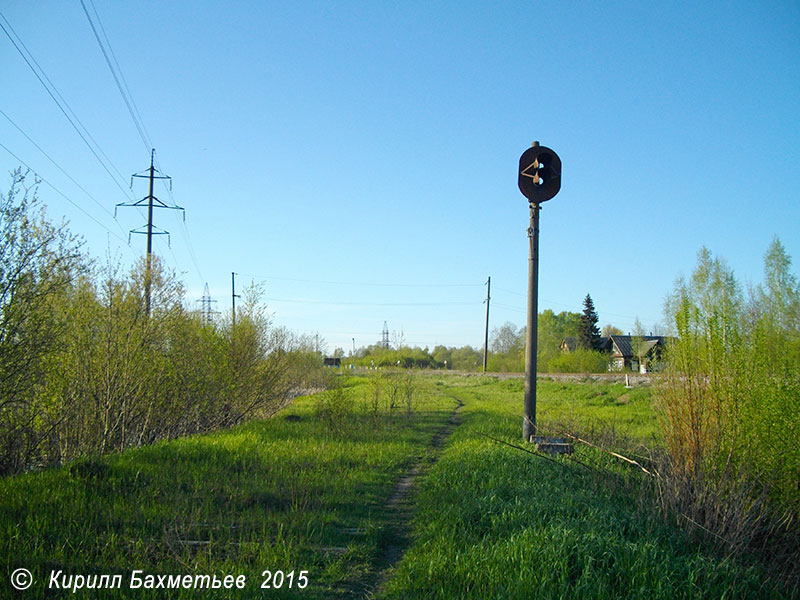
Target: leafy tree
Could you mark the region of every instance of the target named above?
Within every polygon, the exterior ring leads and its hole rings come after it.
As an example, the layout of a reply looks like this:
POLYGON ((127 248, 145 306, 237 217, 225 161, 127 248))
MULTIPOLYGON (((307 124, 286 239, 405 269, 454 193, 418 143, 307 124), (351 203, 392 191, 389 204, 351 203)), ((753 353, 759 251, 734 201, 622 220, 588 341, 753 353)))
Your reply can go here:
POLYGON ((601 332, 601 337, 608 337, 616 335, 624 335, 622 330, 610 324, 606 324, 603 328, 601 332))
POLYGON ((583 302, 584 308, 580 321, 580 325, 578 333, 578 339, 580 347, 587 349, 593 349, 595 342, 600 336, 600 332, 597 326, 599 319, 592 300, 588 293, 583 302))
POLYGON ((550 361, 557 357, 561 354, 560 346, 562 341, 568 337, 577 337, 579 329, 581 315, 578 313, 563 311, 557 314, 547 308, 538 315, 538 349, 537 370, 544 372, 550 371, 550 361))
POLYGON ((507 354, 521 351, 524 351, 525 337, 525 328, 517 328, 512 322, 507 322, 498 328, 494 328, 491 334, 490 349, 493 353, 502 354, 507 354))
POLYGON ((670 452, 670 470, 676 478, 690 481, 692 486, 676 487, 673 496, 663 496, 705 528, 726 539, 745 539, 737 545, 745 547, 748 537, 762 546, 769 542, 759 536, 774 524, 776 532, 800 513, 800 450, 796 442, 800 437, 800 346, 797 327, 787 315, 800 299, 795 278, 789 270, 791 262, 777 239, 765 255, 765 283, 746 300, 730 267, 703 247, 698 253, 697 265, 689 280, 679 279, 665 306, 678 339, 667 348, 667 368, 659 400, 665 438, 670 452), (735 523, 760 523, 734 532, 725 529, 735 523), (722 501, 708 507, 714 498, 738 498, 737 502, 722 501), (776 516, 771 526, 763 524, 776 516))
POLYGON ((487 368, 491 371, 500 372, 524 372, 525 352, 525 335, 526 329, 522 327, 518 329, 514 324, 507 322, 500 327, 492 330, 490 345, 491 355, 489 356, 487 368))
POLYGON ((38 401, 35 391, 46 374, 46 358, 60 346, 60 334, 66 325, 55 308, 57 298, 67 293, 73 281, 84 267, 79 252, 79 241, 69 234, 65 224, 55 226, 46 219, 36 193, 37 182, 26 188, 26 173, 15 169, 8 194, 0 198, 0 473, 17 470, 25 465, 26 455, 42 443, 43 437, 37 424, 48 411, 46 404, 38 401))

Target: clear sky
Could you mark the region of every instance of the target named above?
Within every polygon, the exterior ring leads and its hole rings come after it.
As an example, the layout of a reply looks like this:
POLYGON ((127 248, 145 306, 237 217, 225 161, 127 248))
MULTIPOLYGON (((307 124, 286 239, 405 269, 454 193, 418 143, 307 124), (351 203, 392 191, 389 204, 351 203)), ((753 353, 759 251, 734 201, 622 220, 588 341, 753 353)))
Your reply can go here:
POLYGON ((127 264, 144 252, 146 238, 126 233, 145 224, 146 215, 128 207, 113 218, 115 204, 144 198, 147 182, 138 179, 130 191, 130 175, 149 167, 149 146, 155 147, 158 167, 174 179, 172 196, 161 186, 156 196, 186 208, 185 229, 175 211, 158 210, 155 223, 172 235, 156 237, 155 250, 185 281, 188 305, 196 306, 206 281, 220 310, 230 310, 231 271, 237 272, 237 287, 261 281, 275 324, 325 339, 330 351, 379 341, 384 321, 410 345, 482 345, 487 277, 492 276, 491 326, 525 323, 528 207, 517 186, 518 157, 535 139, 557 151, 563 162, 562 192, 542 207, 539 309, 580 311, 583 297, 590 292, 601 320, 629 332, 637 316, 647 329, 662 318, 662 303, 678 275, 690 273, 701 245, 725 258, 743 284, 760 282, 763 253, 776 234, 800 268, 800 5, 796 2, 331 2, 83 1, 102 39, 108 42, 146 130, 144 142, 128 111, 79 0, 8 0, 2 4, 0 23, 56 89, 107 159, 94 156, 9 39, 1 30, 0 166, 5 174, 23 161, 59 191, 43 184, 39 192, 54 220, 65 216, 98 261, 110 253, 127 264))

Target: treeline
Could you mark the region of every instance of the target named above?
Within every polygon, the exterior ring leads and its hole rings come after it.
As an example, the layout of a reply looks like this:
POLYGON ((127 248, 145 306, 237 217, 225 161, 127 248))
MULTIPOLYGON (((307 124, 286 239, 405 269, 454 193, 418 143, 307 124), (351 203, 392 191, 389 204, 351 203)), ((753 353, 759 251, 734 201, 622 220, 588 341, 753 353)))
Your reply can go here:
MULTIPOLYGON (((589 295, 587 311, 593 313, 587 322, 587 314, 568 312, 553 313, 549 308, 538 315, 538 360, 537 371, 542 372, 607 372, 609 359, 608 354, 591 349, 591 339, 582 347, 574 348, 569 352, 562 352, 561 343, 565 338, 572 337, 580 339, 584 332, 596 326, 597 317, 589 295)), ((337 351, 344 366, 355 364, 356 367, 369 368, 399 367, 404 368, 441 369, 477 372, 483 370, 483 350, 471 346, 455 347, 436 346, 434 349, 404 346, 386 348, 376 344, 358 349, 354 358, 345 356, 342 348, 337 351)), ((487 361, 487 370, 491 372, 525 372, 525 327, 518 328, 512 323, 508 322, 492 330, 487 361)))
MULTIPOLYGON (((584 301, 584 313, 563 311, 559 313, 547 309, 538 314, 537 330, 537 371, 545 373, 596 373, 608 371, 609 357, 607 353, 592 350, 593 340, 600 335, 597 325, 598 318, 591 298, 588 294, 584 301), (578 347, 562 352, 561 344, 567 338, 577 339, 578 347)), ((488 369, 495 372, 525 372, 525 347, 526 327, 518 327, 509 322, 492 331, 488 369)), ((604 334, 620 332, 615 328, 607 326, 604 334)))
MULTIPOLYGON (((358 350, 355 357, 355 366, 362 368, 384 368, 389 367, 431 369, 443 369, 465 371, 477 371, 483 367, 483 351, 467 345, 459 348, 440 345, 435 347, 432 351, 427 348, 411 347, 403 345, 397 348, 386 348, 376 344, 358 350)), ((342 358, 343 365, 352 364, 352 358, 342 358)))
POLYGON ((311 344, 273 326, 258 304, 258 289, 249 289, 235 322, 205 323, 200 315, 185 308, 183 285, 154 258, 150 269, 142 259, 130 273, 122 274, 113 266, 98 268, 81 250, 79 241, 64 226, 49 223, 36 197, 35 186, 27 188, 24 174, 15 171, 10 190, 0 208, 0 475, 61 462, 85 454, 110 452, 163 439, 231 426, 252 417, 269 414, 281 407, 299 388, 320 385, 316 378, 322 377, 322 357, 311 350, 311 344), (144 292, 149 283, 152 299, 148 315, 144 292))

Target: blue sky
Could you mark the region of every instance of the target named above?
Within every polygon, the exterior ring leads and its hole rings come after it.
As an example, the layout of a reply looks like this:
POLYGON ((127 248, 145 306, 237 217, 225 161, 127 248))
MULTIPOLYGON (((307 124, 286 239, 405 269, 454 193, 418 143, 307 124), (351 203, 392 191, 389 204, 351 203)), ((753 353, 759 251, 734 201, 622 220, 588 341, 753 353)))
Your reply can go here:
MULTIPOLYGON (((171 249, 163 236, 156 239, 155 251, 182 276, 192 306, 207 282, 220 310, 230 309, 230 272, 237 271, 237 287, 260 281, 275 323, 301 333, 318 333, 330 349, 377 342, 385 320, 409 345, 482 345, 486 277, 492 276, 491 328, 508 321, 525 324, 528 204, 516 187, 518 157, 535 139, 557 151, 563 162, 562 192, 542 207, 539 309, 580 311, 584 295, 591 293, 601 320, 629 332, 637 316, 647 329, 662 318, 662 303, 678 275, 691 273, 700 245, 725 258, 743 284, 760 282, 763 253, 776 234, 796 263, 800 260, 800 6, 795 2, 706 3, 670 2, 457 3, 453 2, 119 2, 84 0, 87 10, 102 24, 163 170, 175 181, 172 197, 161 187, 157 196, 186 208, 186 229, 172 211, 158 211, 155 224, 171 232, 171 249)), ((0 101, 0 143, 0 164, 5 174, 23 161, 72 201, 43 184, 40 193, 53 219, 67 218, 99 261, 110 253, 128 264, 145 250, 145 237, 126 235, 145 221, 134 209, 121 209, 115 222, 112 207, 147 195, 143 180, 129 190, 130 175, 149 167, 148 145, 139 137, 79 1, 9 1, 0 13, 109 159, 105 167, 88 149, 7 37, 0 31, 0 66, 4 83, 0 101)))

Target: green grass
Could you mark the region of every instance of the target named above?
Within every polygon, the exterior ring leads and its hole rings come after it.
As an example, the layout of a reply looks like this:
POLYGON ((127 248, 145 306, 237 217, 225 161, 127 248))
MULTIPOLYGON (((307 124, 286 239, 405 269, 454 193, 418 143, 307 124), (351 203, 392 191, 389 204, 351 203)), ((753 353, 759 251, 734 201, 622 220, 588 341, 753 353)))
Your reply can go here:
MULTIPOLYGON (((176 440, 97 459, 83 460, 70 466, 11 478, 0 482, 0 558, 7 574, 22 566, 32 571, 37 582, 25 597, 42 598, 51 569, 71 573, 125 573, 123 589, 133 568, 154 574, 245 574, 248 587, 237 597, 260 597, 263 570, 308 571, 309 586, 293 593, 302 598, 347 597, 372 566, 384 542, 382 505, 407 467, 420 458, 436 430, 449 418, 455 403, 423 380, 412 416, 400 410, 390 418, 384 408, 378 420, 359 412, 333 431, 327 422, 317 418, 315 398, 297 399, 289 409, 269 421, 254 422, 230 431, 176 440)), ((357 406, 370 391, 364 379, 351 382, 352 402, 357 406)), ((95 592, 100 597, 140 597, 144 594, 125 590, 95 592)), ((197 590, 170 591, 169 597, 199 597, 197 590)), ((270 599, 293 595, 286 588, 269 592, 270 599)), ((10 592, 7 579, 0 583, 0 597, 10 592)))
MULTIPOLYGON (((377 580, 376 566, 392 535, 386 501, 411 464, 425 463, 412 497, 411 543, 377 595, 384 598, 791 598, 756 566, 725 558, 655 516, 654 503, 642 492, 640 475, 595 449, 578 447, 575 456, 589 467, 569 460, 548 461, 488 439, 487 435, 520 445, 522 381, 420 374, 415 380, 415 409, 409 416, 403 404, 389 416, 384 402, 376 415, 372 408, 373 381, 364 377, 348 378, 345 395, 300 398, 276 417, 211 435, 194 436, 0 481, 0 560, 5 568, 0 597, 14 597, 7 578, 18 566, 32 570, 36 581, 24 598, 65 597, 130 598, 158 597, 183 598, 361 598, 377 580), (229 591, 172 590, 158 593, 126 589, 133 569, 150 574, 246 575, 247 588, 229 591), (123 574, 123 589, 79 592, 44 590, 51 570, 72 574, 123 574), (261 590, 262 570, 308 571, 308 588, 261 590), (458 398, 460 421, 440 451, 431 451, 431 440, 451 416, 458 398)), ((538 420, 542 429, 569 431, 629 450, 661 444, 648 388, 629 390, 620 385, 539 381, 538 420)))
MULTIPOLYGON (((755 598, 791 596, 790 592, 768 579, 759 567, 726 559, 655 516, 654 505, 642 492, 641 475, 592 448, 578 446, 575 456, 590 468, 565 459, 551 462, 485 438, 484 433, 519 445, 521 382, 475 380, 457 389, 464 403, 462 424, 453 434, 441 457, 421 484, 415 499, 414 541, 385 588, 383 598, 648 598, 755 598)), ((539 383, 539 423, 545 428, 560 429, 567 422, 577 431, 599 431, 599 419, 629 433, 634 443, 658 442, 655 418, 649 408, 650 389, 627 390, 621 385, 539 383)))

